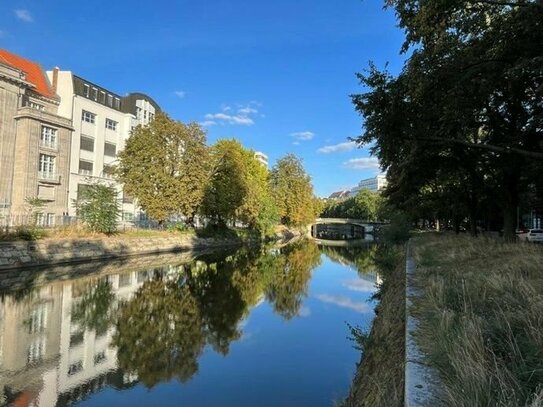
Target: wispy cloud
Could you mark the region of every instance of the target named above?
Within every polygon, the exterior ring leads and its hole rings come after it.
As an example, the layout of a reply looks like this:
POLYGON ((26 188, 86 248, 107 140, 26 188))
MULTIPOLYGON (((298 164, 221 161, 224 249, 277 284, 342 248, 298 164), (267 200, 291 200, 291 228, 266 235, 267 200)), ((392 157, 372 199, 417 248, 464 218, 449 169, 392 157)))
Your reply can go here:
POLYGON ((344 162, 343 165, 348 168, 353 169, 359 170, 368 169, 373 169, 378 170, 380 167, 378 159, 375 157, 365 157, 361 158, 356 158, 350 159, 344 162))
POLYGON ((33 22, 34 21, 32 16, 28 10, 24 9, 15 9, 14 12, 17 18, 22 21, 29 23, 33 22))
POLYGON ((289 135, 299 141, 307 141, 313 139, 315 135, 313 132, 309 131, 304 131, 300 132, 294 132, 289 135))
POLYGON ((174 92, 177 97, 181 99, 182 99, 186 96, 186 92, 182 90, 178 90, 174 92))
POLYGON ((256 102, 251 102, 247 105, 240 105, 235 108, 226 105, 222 106, 222 111, 215 113, 209 113, 205 115, 206 121, 203 123, 210 123, 207 125, 219 124, 223 124, 251 126, 255 124, 254 117, 258 115, 259 111, 257 107, 259 107, 256 102))
POLYGON ((376 291, 377 289, 376 285, 374 282, 365 280, 363 279, 358 279, 354 280, 350 280, 343 282, 343 286, 350 290, 354 291, 361 292, 371 293, 376 291))
POLYGON ((212 126, 218 124, 215 121, 211 120, 206 120, 199 123, 199 124, 204 127, 207 127, 212 126))
POLYGON ((323 302, 333 304, 340 307, 351 309, 357 312, 361 313, 365 313, 371 310, 370 306, 364 302, 357 302, 347 297, 341 296, 337 296, 326 294, 316 295, 316 298, 323 302))
POLYGON ((317 150, 320 153, 328 154, 329 153, 343 152, 350 151, 356 148, 357 144, 357 143, 353 141, 348 141, 350 142, 345 142, 333 145, 330 145, 322 147, 317 150))

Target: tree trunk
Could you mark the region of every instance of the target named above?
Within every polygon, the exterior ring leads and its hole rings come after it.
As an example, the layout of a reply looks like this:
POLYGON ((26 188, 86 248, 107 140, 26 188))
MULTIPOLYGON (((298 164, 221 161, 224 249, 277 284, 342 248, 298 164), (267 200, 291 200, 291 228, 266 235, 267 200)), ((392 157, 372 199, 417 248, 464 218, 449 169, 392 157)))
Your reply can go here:
POLYGON ((518 191, 520 179, 519 172, 514 166, 512 169, 505 174, 504 179, 503 210, 503 229, 504 231, 503 236, 505 241, 516 241, 517 216, 518 200, 519 202, 518 191))

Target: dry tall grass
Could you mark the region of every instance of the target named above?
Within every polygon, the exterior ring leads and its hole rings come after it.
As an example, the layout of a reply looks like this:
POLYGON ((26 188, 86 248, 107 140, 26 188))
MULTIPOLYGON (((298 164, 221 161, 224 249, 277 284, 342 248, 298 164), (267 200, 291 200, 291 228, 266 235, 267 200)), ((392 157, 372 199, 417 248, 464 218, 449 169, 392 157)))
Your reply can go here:
POLYGON ((417 264, 416 283, 424 294, 415 302, 417 315, 421 320, 419 341, 422 348, 429 356, 431 362, 442 375, 449 406, 543 406, 543 247, 531 244, 510 244, 488 239, 437 235, 424 235, 415 239, 414 246, 417 264))

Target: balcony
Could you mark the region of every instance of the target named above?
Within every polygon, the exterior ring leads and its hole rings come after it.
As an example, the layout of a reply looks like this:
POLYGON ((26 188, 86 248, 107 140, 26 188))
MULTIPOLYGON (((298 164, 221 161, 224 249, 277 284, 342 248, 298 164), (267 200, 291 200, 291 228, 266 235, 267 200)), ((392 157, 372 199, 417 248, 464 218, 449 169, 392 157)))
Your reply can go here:
POLYGON ((79 169, 78 172, 81 175, 90 176, 94 175, 92 173, 92 170, 84 169, 79 169))
POLYGON ((60 184, 60 176, 55 173, 49 172, 39 171, 38 174, 38 180, 41 182, 53 184, 60 184))

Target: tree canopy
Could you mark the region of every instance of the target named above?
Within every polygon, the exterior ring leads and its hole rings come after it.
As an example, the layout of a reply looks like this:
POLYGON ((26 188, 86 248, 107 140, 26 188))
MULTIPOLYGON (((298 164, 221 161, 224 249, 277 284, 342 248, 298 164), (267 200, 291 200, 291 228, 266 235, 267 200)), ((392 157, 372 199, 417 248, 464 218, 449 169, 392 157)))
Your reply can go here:
POLYGON ((519 204, 535 206, 542 196, 541 181, 537 181, 543 162, 543 147, 541 138, 543 78, 543 9, 538 1, 478 1, 450 0, 437 2, 413 0, 388 0, 387 5, 394 8, 406 35, 403 51, 411 53, 401 73, 395 77, 372 66, 358 78, 369 91, 352 96, 356 109, 363 115, 365 132, 356 140, 363 144, 374 143, 372 150, 388 173, 389 184, 387 194, 393 204, 411 213, 414 218, 448 219, 457 225, 459 220, 468 217, 473 234, 479 221, 503 228, 506 237, 513 238, 519 204))
POLYGON ((160 222, 164 222, 172 215, 184 215, 190 219, 194 217, 202 203, 205 188, 209 175, 209 162, 205 131, 196 123, 185 124, 171 119, 164 113, 159 113, 149 125, 136 127, 127 141, 124 150, 119 153, 119 161, 117 172, 119 179, 124 185, 125 191, 135 197, 140 205, 150 217, 160 222))

